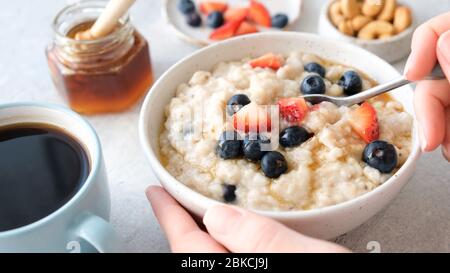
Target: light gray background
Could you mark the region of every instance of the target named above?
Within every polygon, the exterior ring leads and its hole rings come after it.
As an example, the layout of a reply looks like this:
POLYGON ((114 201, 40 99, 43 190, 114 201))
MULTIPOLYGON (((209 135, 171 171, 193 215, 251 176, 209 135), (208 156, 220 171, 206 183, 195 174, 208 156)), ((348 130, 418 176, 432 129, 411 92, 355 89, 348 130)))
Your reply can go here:
MULTIPOLYGON (((359 228, 341 237, 337 241, 355 251, 367 252, 367 242, 376 241, 381 244, 381 251, 410 252, 450 251, 450 165, 442 159, 440 150, 421 157, 416 174, 395 201, 385 210, 359 228)), ((148 185, 156 181, 139 145, 137 127, 141 102, 127 112, 119 114, 87 117, 97 131, 102 142, 109 177, 112 200, 112 223, 124 239, 124 251, 135 252, 169 252, 168 245, 145 197, 144 190, 148 185)), ((51 38, 50 24, 54 16, 68 1, 54 0, 19 0, 13 1, 1 0, 0 19, 1 32, 0 43, 0 103, 23 101, 44 101, 58 103, 64 103, 54 88, 49 75, 44 51, 51 38)), ((178 60, 197 49, 179 40, 163 21, 160 14, 162 0, 138 0, 131 12, 133 21, 138 30, 150 41, 152 61, 156 78, 178 60)), ((450 9, 450 0, 408 0, 413 9, 420 22, 450 9)), ((319 10, 326 0, 304 0, 302 16, 294 29, 301 31, 316 32, 319 10)), ((394 64, 400 71, 403 67, 404 62, 394 64)))

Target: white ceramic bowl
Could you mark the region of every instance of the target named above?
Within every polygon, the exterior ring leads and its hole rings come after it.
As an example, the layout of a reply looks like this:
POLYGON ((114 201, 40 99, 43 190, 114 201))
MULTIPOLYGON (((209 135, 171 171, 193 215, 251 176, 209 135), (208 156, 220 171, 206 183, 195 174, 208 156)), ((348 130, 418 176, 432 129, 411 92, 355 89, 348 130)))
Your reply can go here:
MULTIPOLYGON (((202 70, 211 70, 215 64, 225 61, 237 60, 251 56, 259 56, 268 52, 287 53, 293 50, 300 50, 318 55, 340 63, 352 66, 365 72, 378 82, 384 82, 399 76, 398 72, 390 65, 378 57, 353 45, 326 39, 317 35, 291 32, 263 33, 235 38, 202 49, 178 62, 159 78, 145 99, 141 112, 139 123, 140 140, 151 167, 165 189, 186 208, 197 216, 202 216, 207 208, 218 202, 196 192, 175 179, 163 166, 159 160, 159 136, 165 118, 164 110, 174 95, 178 85, 188 81, 195 71, 202 70)), ((394 176, 382 185, 372 191, 354 199, 334 206, 306 211, 271 212, 267 211, 256 212, 277 220, 297 230, 309 235, 326 239, 334 238, 355 228, 377 213, 384 207, 396 196, 412 175, 420 152, 415 129, 412 152, 407 161, 394 176)), ((411 87, 404 87, 392 92, 393 96, 404 105, 406 110, 413 115, 413 93, 411 87)))
POLYGON ((410 27, 404 31, 396 35, 386 39, 370 40, 364 40, 349 36, 342 33, 333 25, 329 18, 329 6, 337 0, 329 1, 323 7, 320 14, 318 31, 320 35, 352 43, 357 45, 377 55, 387 61, 393 63, 406 57, 410 52, 412 36, 415 29, 415 22, 414 17, 410 27))

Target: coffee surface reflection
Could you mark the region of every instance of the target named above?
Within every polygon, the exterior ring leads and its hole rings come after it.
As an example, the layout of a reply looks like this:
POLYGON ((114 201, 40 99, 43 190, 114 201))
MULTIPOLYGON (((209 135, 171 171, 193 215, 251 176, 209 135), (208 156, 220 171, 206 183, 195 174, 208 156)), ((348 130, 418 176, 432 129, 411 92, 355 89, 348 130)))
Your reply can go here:
POLYGON ((0 232, 17 228, 33 223, 49 215, 67 203, 77 192, 86 180, 90 171, 89 160, 84 149, 75 138, 67 134, 61 129, 46 124, 30 123, 10 125, 6 127, 0 127, 0 232))

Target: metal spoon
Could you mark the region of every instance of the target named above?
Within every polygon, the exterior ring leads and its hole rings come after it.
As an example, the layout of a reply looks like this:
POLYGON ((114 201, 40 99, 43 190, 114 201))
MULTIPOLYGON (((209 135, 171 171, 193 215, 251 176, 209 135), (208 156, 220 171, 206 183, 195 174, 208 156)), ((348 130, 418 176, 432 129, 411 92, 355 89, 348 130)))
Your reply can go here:
MULTIPOLYGON (((366 90, 355 95, 350 96, 346 97, 335 97, 324 95, 317 94, 311 95, 304 95, 303 98, 307 101, 313 104, 317 104, 325 101, 333 103, 338 106, 351 106, 365 101, 373 97, 390 91, 408 84, 412 83, 403 76, 399 78, 366 90)), ((422 80, 441 80, 446 78, 439 63, 436 64, 431 73, 426 77, 422 80)))

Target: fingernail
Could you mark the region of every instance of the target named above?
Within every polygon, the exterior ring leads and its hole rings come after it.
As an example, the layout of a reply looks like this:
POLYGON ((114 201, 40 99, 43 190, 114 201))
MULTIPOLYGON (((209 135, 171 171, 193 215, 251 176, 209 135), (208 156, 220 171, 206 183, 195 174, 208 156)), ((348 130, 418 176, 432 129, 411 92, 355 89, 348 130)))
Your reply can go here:
POLYGON ((409 76, 411 69, 412 62, 412 58, 410 55, 410 58, 409 56, 405 65, 404 72, 405 77, 409 79, 410 75, 409 76))
POLYGON ((152 185, 148 187, 147 187, 145 191, 145 193, 148 199, 152 199, 151 198, 154 192, 160 188, 159 186, 152 185))
POLYGON ((447 61, 448 62, 450 62, 450 31, 448 31, 446 32, 440 36, 438 43, 438 47, 443 56, 447 61))
POLYGON ((427 143, 426 137, 423 131, 421 126, 419 124, 418 126, 419 136, 419 140, 422 152, 426 152, 427 146, 428 146, 427 143))
POLYGON ((230 206, 221 205, 217 205, 207 210, 207 211, 204 217, 203 222, 207 228, 209 232, 212 232, 220 234, 225 235, 230 232, 232 232, 235 227, 241 220, 243 216, 242 212, 237 209, 230 206))

